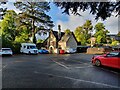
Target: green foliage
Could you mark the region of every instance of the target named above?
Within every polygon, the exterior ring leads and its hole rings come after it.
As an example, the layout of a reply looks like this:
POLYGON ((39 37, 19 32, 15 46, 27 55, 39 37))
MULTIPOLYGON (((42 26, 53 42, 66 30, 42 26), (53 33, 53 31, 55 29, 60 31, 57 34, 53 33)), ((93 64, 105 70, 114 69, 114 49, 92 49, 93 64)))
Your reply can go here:
POLYGON ((85 44, 90 43, 89 39, 90 39, 93 26, 92 25, 91 21, 90 20, 86 20, 86 21, 83 25, 76 28, 74 32, 76 38, 79 43, 80 41, 82 45, 87 45, 85 44))
POLYGON ((16 28, 15 24, 16 26, 15 21, 15 17, 18 15, 14 12, 16 11, 10 10, 8 10, 5 15, 3 20, 0 25, 2 27, 0 28, 1 34, 9 36, 6 38, 8 38, 12 41, 14 41, 15 40, 16 32, 17 34, 16 29, 16 28))
POLYGON ((103 23, 98 23, 95 25, 95 29, 96 31, 94 35, 96 38, 96 40, 98 44, 103 43, 107 43, 107 35, 109 32, 109 31, 105 29, 105 27, 103 23))
POLYGON ((40 39, 36 42, 39 43, 43 43, 45 41, 41 39, 40 39))
POLYGON ((112 40, 111 46, 117 46, 117 45, 119 42, 115 40, 113 42, 112 40))
POLYGON ((34 36, 35 33, 41 29, 37 29, 42 26, 43 27, 45 28, 45 26, 48 30, 48 28, 52 28, 54 26, 52 20, 51 22, 51 17, 46 14, 46 11, 47 13, 50 9, 49 3, 47 2, 17 2, 13 4, 17 7, 15 8, 17 8, 21 10, 23 12, 20 14, 20 18, 21 18, 19 22, 21 22, 21 25, 28 25, 28 29, 30 25, 31 26, 30 31, 31 29, 31 35, 33 39, 33 42, 36 43, 36 39, 35 41, 36 38, 34 36))
POLYGON ((81 26, 79 26, 79 28, 78 26, 74 32, 76 38, 78 42, 81 42, 82 40, 82 36, 83 34, 82 30, 83 31, 81 26))
POLYGON ((16 23, 17 21, 16 17, 17 19, 17 13, 16 15, 15 11, 11 10, 6 11, 6 14, 4 15, 4 19, 0 22, 0 27, 1 27, 0 29, 1 33, 0 31, 0 36, 2 39, 2 47, 7 47, 12 48, 12 49, 14 53, 18 53, 19 51, 19 49, 20 43, 24 42, 28 42, 29 40, 29 29, 25 26, 27 25, 20 26, 16 23))
POLYGON ((15 42, 14 41, 12 45, 12 49, 15 55, 15 53, 20 53, 20 51, 21 43, 15 42))
POLYGON ((70 29, 67 29, 64 31, 66 35, 67 33, 68 35, 72 33, 71 32, 70 29))
POLYGON ((120 36, 120 30, 117 35, 120 36))
MULTIPOLYGON (((100 1, 96 2, 86 2, 88 0, 85 0, 85 2, 58 2, 54 2, 57 6, 64 10, 63 13, 65 13, 69 15, 70 12, 72 12, 72 14, 76 15, 80 15, 81 17, 81 11, 87 11, 88 9, 89 13, 90 13, 94 15, 96 20, 98 20, 100 18, 104 20, 113 15, 112 14, 114 11, 117 17, 118 16, 120 15, 120 8, 119 10, 120 6, 120 2, 117 0, 114 2, 111 0, 108 1, 110 2, 98 2, 100 1)), ((109 0, 105 0, 107 1, 109 0)))
POLYGON ((4 0, 4 2, 2 1, 0 1, 0 7, 1 5, 0 10, 0 19, 3 19, 3 15, 4 16, 7 9, 7 8, 3 6, 3 7, 1 6, 6 4, 8 0, 4 0))

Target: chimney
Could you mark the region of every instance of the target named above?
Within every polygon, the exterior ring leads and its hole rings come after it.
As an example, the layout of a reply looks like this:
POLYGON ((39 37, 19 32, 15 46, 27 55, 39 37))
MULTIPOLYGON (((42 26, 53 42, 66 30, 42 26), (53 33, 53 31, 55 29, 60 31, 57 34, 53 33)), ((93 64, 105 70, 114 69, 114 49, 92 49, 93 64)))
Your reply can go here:
POLYGON ((61 25, 58 25, 58 39, 62 38, 61 37, 61 25))

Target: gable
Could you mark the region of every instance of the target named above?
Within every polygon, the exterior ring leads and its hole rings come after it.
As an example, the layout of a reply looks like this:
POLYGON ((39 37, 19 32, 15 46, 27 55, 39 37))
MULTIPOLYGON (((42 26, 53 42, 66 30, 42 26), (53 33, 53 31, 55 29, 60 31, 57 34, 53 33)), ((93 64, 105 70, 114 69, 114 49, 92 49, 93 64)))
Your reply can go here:
POLYGON ((76 36, 75 38, 75 36, 73 32, 69 35, 64 34, 60 41, 61 42, 66 42, 71 38, 73 38, 77 44, 76 36))
POLYGON ((77 43, 73 35, 71 35, 67 41, 66 43, 70 42, 73 43, 71 42, 77 43))

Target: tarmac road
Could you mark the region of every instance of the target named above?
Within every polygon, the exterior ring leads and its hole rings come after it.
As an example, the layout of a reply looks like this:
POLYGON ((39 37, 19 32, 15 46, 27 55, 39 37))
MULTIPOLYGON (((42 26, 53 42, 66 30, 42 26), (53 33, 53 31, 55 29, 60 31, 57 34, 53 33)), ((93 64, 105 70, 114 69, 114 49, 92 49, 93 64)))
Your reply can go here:
POLYGON ((67 54, 61 55, 53 54, 49 54, 29 55, 15 55, 11 57, 3 57, 2 60, 2 65, 3 69, 0 72, 2 72, 2 88, 119 88, 120 90, 120 72, 115 69, 108 68, 104 67, 98 67, 92 66, 91 61, 90 63, 92 55, 89 55, 81 53, 80 54, 76 53, 78 54, 67 54))

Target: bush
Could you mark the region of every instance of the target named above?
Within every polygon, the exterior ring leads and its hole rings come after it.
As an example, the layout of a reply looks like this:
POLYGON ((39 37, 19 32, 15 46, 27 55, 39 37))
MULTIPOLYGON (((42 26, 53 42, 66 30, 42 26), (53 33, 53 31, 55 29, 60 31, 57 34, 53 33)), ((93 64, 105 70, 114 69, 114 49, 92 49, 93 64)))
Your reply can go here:
POLYGON ((21 45, 20 43, 13 43, 12 49, 14 54, 19 54, 20 53, 20 49, 21 45))
POLYGON ((115 42, 114 40, 111 44, 111 46, 117 46, 117 45, 119 42, 115 40, 115 42))

